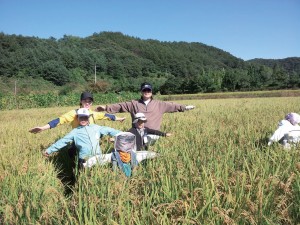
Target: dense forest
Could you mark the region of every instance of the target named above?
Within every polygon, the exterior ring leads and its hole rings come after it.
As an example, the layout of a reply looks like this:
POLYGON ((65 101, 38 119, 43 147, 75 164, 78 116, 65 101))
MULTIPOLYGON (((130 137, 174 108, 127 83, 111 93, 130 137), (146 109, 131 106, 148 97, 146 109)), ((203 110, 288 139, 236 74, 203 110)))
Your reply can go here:
POLYGON ((87 89, 97 92, 113 92, 126 91, 137 92, 141 82, 147 81, 154 84, 154 91, 163 94, 174 94, 207 92, 291 89, 300 87, 300 58, 293 57, 279 60, 263 59, 256 59, 245 61, 234 56, 220 49, 200 43, 174 42, 162 42, 155 40, 143 40, 139 38, 128 36, 118 32, 100 32, 84 38, 66 35, 59 40, 52 37, 45 39, 0 33, 0 86, 2 94, 11 91, 14 85, 18 84, 18 91, 29 93, 47 92, 53 90, 59 90, 63 92, 70 92, 77 90, 87 89))

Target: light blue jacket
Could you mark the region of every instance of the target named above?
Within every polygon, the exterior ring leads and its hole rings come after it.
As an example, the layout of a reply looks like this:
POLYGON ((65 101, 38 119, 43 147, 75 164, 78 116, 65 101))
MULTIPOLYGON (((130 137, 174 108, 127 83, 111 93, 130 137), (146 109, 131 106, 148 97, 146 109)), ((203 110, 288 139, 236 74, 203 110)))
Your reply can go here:
POLYGON ((46 153, 50 154, 58 151, 69 144, 70 142, 74 142, 76 147, 79 152, 79 158, 86 159, 93 156, 102 154, 100 147, 99 141, 102 136, 105 135, 115 136, 117 134, 121 131, 108 127, 104 126, 100 126, 95 124, 91 124, 86 126, 80 126, 74 129, 64 137, 59 140, 48 148, 47 147, 46 153))

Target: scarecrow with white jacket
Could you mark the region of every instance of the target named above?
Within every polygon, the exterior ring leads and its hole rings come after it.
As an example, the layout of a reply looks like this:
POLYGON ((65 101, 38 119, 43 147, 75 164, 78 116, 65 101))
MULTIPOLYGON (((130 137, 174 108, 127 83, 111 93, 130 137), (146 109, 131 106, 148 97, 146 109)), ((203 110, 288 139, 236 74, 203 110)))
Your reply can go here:
POLYGON ((300 143, 300 126, 298 125, 300 122, 300 115, 296 113, 288 113, 283 120, 279 121, 277 130, 274 133, 270 138, 268 143, 269 147, 273 142, 278 142, 283 145, 284 148, 289 149, 290 147, 300 143))

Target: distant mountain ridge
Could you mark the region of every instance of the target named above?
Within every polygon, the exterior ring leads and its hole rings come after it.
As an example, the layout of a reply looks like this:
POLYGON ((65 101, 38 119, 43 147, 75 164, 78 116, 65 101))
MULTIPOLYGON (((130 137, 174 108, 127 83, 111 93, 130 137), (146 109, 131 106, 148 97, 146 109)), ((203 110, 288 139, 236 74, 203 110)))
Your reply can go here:
POLYGON ((289 58, 279 59, 265 59, 257 58, 249 60, 246 62, 254 63, 260 65, 264 65, 272 68, 276 66, 277 65, 283 68, 284 70, 289 72, 290 73, 294 71, 296 72, 300 72, 300 57, 287 57, 289 58))

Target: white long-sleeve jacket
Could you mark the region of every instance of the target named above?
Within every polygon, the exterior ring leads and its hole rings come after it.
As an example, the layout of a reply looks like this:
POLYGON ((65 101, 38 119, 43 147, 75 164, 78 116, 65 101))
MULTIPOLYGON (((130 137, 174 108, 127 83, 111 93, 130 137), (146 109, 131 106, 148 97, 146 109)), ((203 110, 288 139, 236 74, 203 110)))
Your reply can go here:
POLYGON ((278 124, 278 128, 270 138, 268 144, 269 145, 270 145, 274 142, 277 142, 281 140, 284 142, 282 143, 296 143, 300 142, 300 127, 298 124, 294 125, 293 125, 287 120, 281 120, 278 124))

